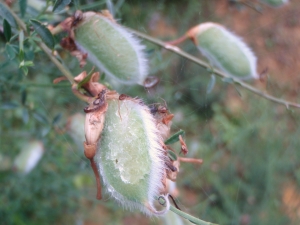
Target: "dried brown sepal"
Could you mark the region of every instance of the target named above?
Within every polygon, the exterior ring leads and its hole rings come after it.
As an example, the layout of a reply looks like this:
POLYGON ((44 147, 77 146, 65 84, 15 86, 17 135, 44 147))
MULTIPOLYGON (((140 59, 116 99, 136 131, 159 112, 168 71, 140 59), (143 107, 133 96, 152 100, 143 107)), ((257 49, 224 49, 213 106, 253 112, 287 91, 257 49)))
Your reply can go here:
POLYGON ((181 149, 180 154, 182 152, 185 156, 188 152, 188 149, 186 144, 183 139, 181 135, 179 135, 179 140, 181 145, 181 149))
POLYGON ((179 157, 179 161, 182 162, 192 163, 195 164, 199 165, 203 164, 203 159, 188 158, 179 157))
POLYGON ((86 157, 86 158, 91 160, 95 156, 97 148, 97 143, 87 144, 85 141, 84 143, 84 153, 86 157))
POLYGON ((105 116, 108 106, 106 101, 107 97, 110 98, 117 97, 116 92, 107 90, 105 86, 97 82, 99 81, 100 75, 98 72, 92 74, 89 80, 81 86, 92 96, 87 96, 81 93, 78 89, 77 84, 84 80, 88 76, 85 71, 80 74, 74 78, 75 83, 72 87, 73 93, 80 98, 89 103, 89 106, 85 108, 86 115, 85 122, 85 136, 86 140, 84 143, 84 153, 87 159, 89 159, 96 179, 97 187, 97 199, 101 199, 101 187, 100 176, 94 159, 97 149, 98 142, 101 137, 101 134, 104 126, 105 116))
MULTIPOLYGON (((95 97, 104 90, 106 89, 106 86, 98 82, 100 78, 100 73, 98 72, 94 72, 96 73, 93 73, 89 81, 83 85, 82 86, 84 89, 94 97, 95 97)), ((87 71, 84 71, 73 79, 77 83, 79 83, 87 77, 89 75, 85 72, 87 71)))
POLYGON ((79 50, 78 50, 73 38, 69 37, 66 37, 61 40, 60 44, 62 47, 63 48, 69 51, 71 55, 77 58, 79 62, 81 68, 86 65, 87 53, 84 53, 79 50))
POLYGON ((116 23, 115 18, 114 20, 113 15, 108 11, 110 10, 101 10, 101 14, 100 12, 99 14, 107 18, 113 22, 116 23))
POLYGON ((156 120, 156 125, 164 141, 165 140, 170 136, 170 129, 172 124, 172 120, 174 116, 173 114, 170 114, 169 110, 164 106, 153 104, 150 108, 152 114, 156 120))
POLYGON ((60 43, 61 47, 69 51, 71 55, 77 58, 79 62, 81 68, 85 66, 86 65, 86 61, 88 54, 85 52, 80 51, 77 47, 75 43, 75 38, 74 29, 83 21, 87 18, 95 14, 99 14, 105 17, 114 22, 115 22, 114 18, 113 17, 109 12, 108 10, 102 10, 101 13, 89 12, 83 13, 79 10, 77 10, 73 16, 69 17, 59 24, 60 27, 65 31, 69 33, 69 36, 62 39, 60 43))
POLYGON ((66 37, 64 38, 60 41, 60 45, 63 46, 61 47, 69 51, 73 51, 77 50, 77 49, 76 45, 74 41, 71 37, 66 37))
POLYGON ((96 179, 97 191, 96 199, 97 198, 99 200, 101 200, 102 196, 102 190, 100 176, 98 172, 96 163, 95 163, 94 159, 92 159, 90 160, 91 166, 92 168, 96 179))
POLYGON ((176 181, 177 175, 179 171, 180 163, 180 161, 178 160, 174 161, 173 160, 172 164, 177 170, 173 172, 174 171, 168 170, 167 171, 167 177, 169 180, 176 181))
POLYGON ((64 75, 63 77, 59 77, 53 80, 53 84, 56 84, 62 81, 67 80, 67 79, 64 75))

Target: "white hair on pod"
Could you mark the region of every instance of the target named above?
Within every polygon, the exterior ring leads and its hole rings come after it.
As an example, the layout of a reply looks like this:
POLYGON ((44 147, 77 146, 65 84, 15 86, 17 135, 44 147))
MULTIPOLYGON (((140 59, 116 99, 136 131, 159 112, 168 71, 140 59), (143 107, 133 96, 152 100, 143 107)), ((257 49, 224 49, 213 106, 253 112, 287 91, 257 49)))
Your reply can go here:
MULTIPOLYGON (((120 107, 127 107, 128 110, 137 112, 139 118, 141 118, 146 136, 146 140, 148 148, 148 153, 150 157, 151 164, 149 173, 149 177, 147 187, 147 196, 145 196, 145 202, 141 202, 133 201, 128 199, 122 194, 115 189, 108 181, 103 168, 101 161, 97 163, 99 168, 102 179, 105 186, 106 192, 112 197, 117 200, 118 203, 125 208, 131 210, 137 209, 150 216, 155 215, 163 215, 168 211, 170 206, 168 198, 168 195, 162 195, 161 192, 164 188, 162 181, 164 179, 166 172, 166 167, 165 162, 167 159, 165 154, 165 150, 163 149, 161 144, 163 141, 156 126, 155 120, 148 107, 144 105, 142 101, 138 99, 131 98, 120 101, 120 107), (163 196, 165 200, 164 208, 160 211, 155 208, 154 204, 159 196, 163 196)), ((124 119, 121 114, 120 119, 124 119)), ((115 115, 116 115, 120 112, 116 112, 115 115)), ((136 144, 133 141, 132 145, 136 144)), ((100 145, 101 147, 101 140, 100 145)))
MULTIPOLYGON (((136 37, 135 37, 133 33, 129 31, 124 27, 117 23, 112 21, 108 18, 102 15, 97 14, 88 12, 84 13, 85 17, 93 16, 98 17, 102 20, 111 25, 115 31, 115 35, 122 36, 122 38, 126 39, 136 54, 138 62, 136 65, 138 72, 138 77, 136 77, 136 80, 125 80, 119 78, 108 69, 106 67, 98 58, 98 57, 94 55, 92 51, 88 51, 88 59, 99 68, 109 76, 114 79, 122 83, 127 84, 133 84, 137 83, 143 85, 146 78, 148 74, 148 61, 146 55, 144 51, 146 47, 142 45, 140 40, 136 37)), ((75 38, 76 47, 85 54, 87 51, 75 38)), ((129 55, 125 57, 130 57, 129 55)), ((116 55, 116 59, 118 58, 116 55)))
MULTIPOLYGON (((241 79, 246 79, 253 78, 257 79, 260 77, 257 73, 257 59, 254 53, 253 52, 246 44, 243 40, 232 32, 231 32, 221 25, 216 23, 211 22, 201 23, 198 27, 197 26, 199 33, 205 32, 208 29, 214 27, 219 29, 230 41, 232 43, 236 44, 238 47, 243 53, 249 62, 250 68, 250 75, 249 73, 247 77, 238 77, 241 79)), ((224 67, 223 66, 215 56, 209 52, 204 48, 200 45, 196 46, 204 56, 208 58, 211 63, 212 64, 229 74, 234 76, 236 74, 233 74, 224 67)))

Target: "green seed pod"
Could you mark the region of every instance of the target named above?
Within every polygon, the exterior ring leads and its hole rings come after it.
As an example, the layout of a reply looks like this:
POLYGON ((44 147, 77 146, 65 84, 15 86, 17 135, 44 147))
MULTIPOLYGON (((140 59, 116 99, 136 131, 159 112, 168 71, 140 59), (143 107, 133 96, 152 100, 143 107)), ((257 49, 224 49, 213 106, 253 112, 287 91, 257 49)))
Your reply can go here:
POLYGON ((261 2, 263 2, 273 7, 278 7, 283 6, 283 5, 288 3, 288 0, 261 0, 261 2))
POLYGON ((253 53, 245 43, 238 37, 220 25, 215 23, 208 22, 199 25, 195 27, 188 31, 187 36, 191 38, 204 56, 208 58, 212 64, 216 66, 229 75, 244 79, 251 78, 259 78, 259 77, 256 71, 256 63, 257 59, 253 53))
POLYGON ((103 14, 92 12, 86 12, 79 16, 78 14, 73 20, 71 30, 71 36, 74 40, 77 50, 83 53, 83 59, 86 57, 87 52, 87 59, 91 61, 96 66, 112 78, 124 84, 143 84, 146 78, 148 69, 147 66, 147 61, 143 51, 145 47, 141 45, 139 40, 133 36, 134 35, 120 25, 116 23, 108 12, 104 11, 103 14))
POLYGON ((21 151, 17 156, 14 161, 14 168, 19 172, 24 174, 28 174, 37 164, 41 158, 44 152, 44 147, 42 142, 38 141, 30 141, 22 147, 21 151))
POLYGON ((160 195, 165 192, 163 181, 166 175, 166 169, 165 164, 166 156, 161 145, 163 143, 156 126, 154 119, 149 110, 139 99, 128 98, 123 100, 108 100, 108 107, 105 118, 105 122, 97 153, 94 159, 97 162, 103 182, 106 191, 123 206, 130 209, 137 209, 149 215, 160 215, 166 213, 169 208, 169 200, 165 196, 166 208, 160 211, 156 210, 153 204, 160 195))

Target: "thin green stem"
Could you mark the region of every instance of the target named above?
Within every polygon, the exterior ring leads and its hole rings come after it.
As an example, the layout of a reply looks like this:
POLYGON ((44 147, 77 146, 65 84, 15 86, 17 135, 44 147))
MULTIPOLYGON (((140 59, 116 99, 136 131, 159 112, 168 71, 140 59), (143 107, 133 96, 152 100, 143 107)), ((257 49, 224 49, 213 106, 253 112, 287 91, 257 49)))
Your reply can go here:
MULTIPOLYGON (((264 92, 246 83, 237 78, 232 77, 215 68, 213 68, 213 73, 220 77, 225 78, 229 78, 231 79, 233 83, 237 84, 249 91, 255 94, 273 102, 280 104, 285 105, 287 108, 292 107, 300 108, 300 104, 283 100, 275 97, 264 92)), ((177 47, 172 45, 167 44, 164 42, 140 32, 136 31, 137 30, 127 29, 136 35, 146 40, 164 48, 181 56, 207 69, 210 69, 211 67, 209 64, 189 54, 177 47)))
MULTIPOLYGON (((38 46, 43 50, 50 59, 57 67, 62 73, 70 82, 72 85, 74 82, 73 76, 71 73, 67 68, 62 65, 52 53, 52 52, 43 42, 35 41, 38 46)), ((7 8, 14 17, 17 23, 24 32, 25 35, 28 36, 26 25, 8 6, 7 8)))
POLYGON ((216 224, 215 224, 201 220, 186 213, 178 209, 171 205, 170 208, 171 211, 184 218, 195 224, 200 225, 218 225, 216 224))

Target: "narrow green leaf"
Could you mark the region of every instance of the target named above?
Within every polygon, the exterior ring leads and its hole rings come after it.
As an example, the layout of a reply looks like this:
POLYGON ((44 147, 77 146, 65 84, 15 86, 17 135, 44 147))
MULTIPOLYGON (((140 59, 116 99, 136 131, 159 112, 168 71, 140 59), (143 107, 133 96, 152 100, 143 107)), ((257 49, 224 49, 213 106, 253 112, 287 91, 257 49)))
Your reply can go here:
POLYGON ((22 105, 25 105, 27 97, 27 91, 25 90, 24 89, 21 93, 21 101, 22 105))
POLYGON ((29 120, 29 116, 28 109, 24 108, 23 107, 22 115, 22 119, 25 125, 26 124, 27 124, 29 120))
POLYGON ((77 88, 79 89, 90 80, 93 73, 93 71, 91 71, 82 81, 78 83, 77 88))
POLYGON ((211 92, 213 89, 215 85, 216 78, 214 74, 212 74, 211 77, 210 81, 207 86, 206 94, 212 93, 211 92))
POLYGON ((35 30, 39 35, 43 41, 49 48, 53 49, 55 44, 55 41, 53 36, 49 30, 40 22, 36 20, 30 20, 30 21, 33 26, 35 30))
POLYGON ((48 121, 46 117, 40 113, 38 112, 34 112, 33 115, 36 120, 44 124, 48 124, 48 121))
POLYGON ((6 4, 5 6, 1 1, 0 3, 0 15, 2 18, 7 20, 12 27, 17 27, 17 24, 13 16, 7 8, 6 4))
POLYGON ((179 135, 183 136, 185 135, 185 131, 181 130, 180 130, 174 134, 168 139, 165 141, 165 143, 166 145, 175 143, 175 142, 179 141, 179 135))
POLYGON ((22 18, 23 17, 24 17, 26 12, 27 4, 27 0, 19 0, 19 6, 22 18))
POLYGON ((11 38, 11 27, 7 20, 5 18, 3 22, 4 35, 7 42, 9 42, 11 38))
POLYGON ((73 0, 73 4, 74 4, 76 10, 79 10, 80 6, 80 1, 78 0, 73 0))
POLYGON ((106 76, 107 75, 103 72, 100 77, 100 82, 104 81, 106 76))
POLYGON ((62 115, 63 114, 59 113, 53 118, 52 125, 56 125, 60 120, 62 116, 62 115))
POLYGON ((19 52, 18 58, 20 59, 18 60, 22 62, 24 59, 24 52, 25 51, 21 50, 19 52))
POLYGON ((30 67, 34 66, 34 63, 31 61, 22 61, 19 66, 20 67, 30 67))
POLYGON ((168 156, 171 160, 176 161, 177 160, 177 156, 176 153, 172 152, 174 151, 168 150, 168 156))
POLYGON ((41 130, 41 134, 43 138, 45 136, 50 132, 51 128, 51 127, 47 126, 45 127, 41 130))
POLYGON ((9 44, 6 44, 5 48, 6 54, 7 54, 9 59, 11 60, 15 58, 16 57, 16 53, 17 53, 13 47, 9 44))
POLYGON ((21 67, 21 69, 23 72, 26 77, 28 73, 28 68, 26 67, 21 67))
POLYGON ((63 10, 66 6, 70 4, 71 0, 56 0, 53 8, 53 12, 58 12, 63 10))
POLYGON ((12 102, 6 102, 1 105, 1 109, 8 110, 14 109, 20 106, 19 105, 19 104, 12 102))
POLYGON ((224 78, 223 79, 222 78, 223 82, 233 84, 231 83, 235 83, 234 82, 233 78, 229 77, 224 78))

